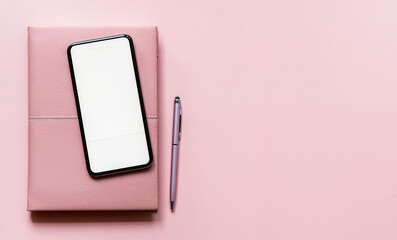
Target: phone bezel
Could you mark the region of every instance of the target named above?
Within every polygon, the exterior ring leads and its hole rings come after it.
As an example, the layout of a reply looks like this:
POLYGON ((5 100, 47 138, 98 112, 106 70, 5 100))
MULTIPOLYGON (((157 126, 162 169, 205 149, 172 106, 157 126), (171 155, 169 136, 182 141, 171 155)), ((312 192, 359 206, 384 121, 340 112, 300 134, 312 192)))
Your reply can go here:
POLYGON ((153 161, 153 154, 151 145, 149 132, 143 98, 142 94, 140 81, 134 47, 133 40, 128 34, 124 34, 117 35, 93 39, 75 42, 69 45, 67 49, 67 53, 73 88, 79 124, 84 152, 86 165, 88 173, 93 177, 97 177, 109 175, 124 172, 147 168, 151 166, 153 161), (76 81, 74 72, 73 63, 71 52, 71 49, 75 46, 103 41, 112 40, 119 38, 124 38, 128 39, 130 47, 135 76, 139 99, 141 111, 144 127, 148 151, 149 151, 149 159, 148 163, 141 165, 111 170, 100 172, 93 172, 90 165, 88 151, 85 138, 84 127, 80 108, 80 104, 77 89, 76 81))

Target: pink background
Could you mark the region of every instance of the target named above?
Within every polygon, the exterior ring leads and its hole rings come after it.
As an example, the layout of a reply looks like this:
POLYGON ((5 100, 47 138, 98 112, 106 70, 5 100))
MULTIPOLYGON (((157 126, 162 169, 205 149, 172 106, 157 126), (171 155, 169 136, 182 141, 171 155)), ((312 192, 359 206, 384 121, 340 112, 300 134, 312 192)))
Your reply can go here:
POLYGON ((7 239, 212 239, 216 238, 227 239, 397 239, 397 1, 387 1, 148 1, 56 0, 10 1, 0 0, 0 106, 1 112, 0 141, 0 239, 7 239), (32 214, 26 211, 27 162, 27 25, 38 26, 126 26, 157 25, 159 29, 159 112, 160 210, 156 213, 117 212, 103 213, 62 213, 32 214), (184 113, 177 205, 175 214, 171 214, 168 200, 171 136, 172 100, 177 93, 183 99, 184 113))

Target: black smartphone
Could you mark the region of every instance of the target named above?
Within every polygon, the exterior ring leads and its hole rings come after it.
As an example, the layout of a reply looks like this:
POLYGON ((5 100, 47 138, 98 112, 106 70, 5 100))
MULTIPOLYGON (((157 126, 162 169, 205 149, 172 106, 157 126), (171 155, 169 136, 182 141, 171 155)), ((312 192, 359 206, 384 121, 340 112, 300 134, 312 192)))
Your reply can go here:
POLYGON ((130 36, 123 34, 112 36, 76 42, 72 43, 67 50, 68 57, 76 105, 87 168, 90 175, 95 177, 133 170, 146 168, 151 165, 153 158, 146 116, 135 55, 133 40, 130 36))

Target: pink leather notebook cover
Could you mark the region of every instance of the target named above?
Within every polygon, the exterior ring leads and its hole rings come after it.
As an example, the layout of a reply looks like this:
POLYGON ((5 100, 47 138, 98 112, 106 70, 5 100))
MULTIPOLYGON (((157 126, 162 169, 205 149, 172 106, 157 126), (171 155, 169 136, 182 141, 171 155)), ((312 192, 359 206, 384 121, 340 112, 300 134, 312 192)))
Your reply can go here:
POLYGON ((158 177, 157 134, 158 121, 157 112, 157 27, 129 28, 42 28, 28 27, 29 91, 29 125, 28 210, 33 211, 103 210, 156 210, 158 206, 158 177), (148 169, 124 174, 95 179, 88 174, 86 168, 69 68, 66 49, 70 43, 78 41, 113 35, 126 34, 131 36, 134 43, 143 96, 147 117, 154 158, 152 166, 148 169))

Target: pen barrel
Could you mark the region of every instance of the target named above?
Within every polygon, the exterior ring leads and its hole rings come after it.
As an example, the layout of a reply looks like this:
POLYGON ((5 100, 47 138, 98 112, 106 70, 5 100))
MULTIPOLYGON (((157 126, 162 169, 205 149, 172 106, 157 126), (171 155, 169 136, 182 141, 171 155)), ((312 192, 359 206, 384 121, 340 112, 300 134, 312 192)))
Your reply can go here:
POLYGON ((178 162, 177 161, 178 149, 178 145, 173 145, 172 147, 172 151, 171 170, 171 182, 170 201, 175 201, 176 192, 177 170, 177 166, 178 162))

